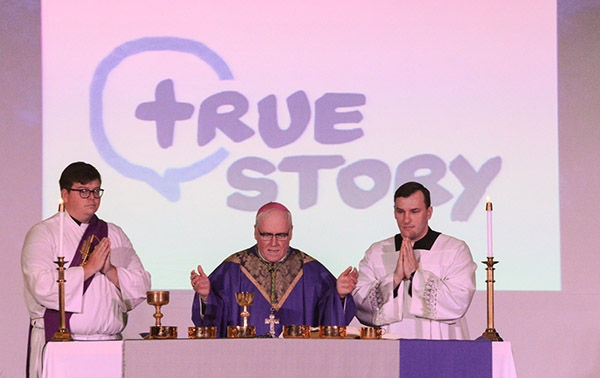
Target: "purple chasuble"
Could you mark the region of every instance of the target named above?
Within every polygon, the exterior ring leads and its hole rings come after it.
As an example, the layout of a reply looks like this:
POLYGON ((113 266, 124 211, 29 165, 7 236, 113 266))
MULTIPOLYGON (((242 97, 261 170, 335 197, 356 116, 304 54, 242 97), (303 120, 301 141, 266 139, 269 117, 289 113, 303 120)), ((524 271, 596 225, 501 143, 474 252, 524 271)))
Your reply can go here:
POLYGON ((319 261, 292 247, 283 262, 272 264, 262 260, 258 254, 256 245, 248 249, 232 255, 223 262, 210 274, 211 292, 207 303, 200 303, 199 295, 195 292, 192 309, 192 320, 196 326, 217 326, 218 337, 227 337, 227 327, 241 325, 242 321, 240 315, 242 308, 236 303, 235 292, 254 292, 254 303, 247 310, 251 313, 247 324, 256 327, 257 337, 269 333, 270 324, 265 324, 273 308, 275 317, 280 322, 274 326, 276 334, 281 333, 282 325, 348 325, 355 313, 354 301, 351 295, 345 296, 345 310, 336 288, 336 279, 319 261), (201 317, 201 308, 205 310, 201 317))
MULTIPOLYGON (((84 244, 91 241, 91 243, 89 250, 91 254, 99 241, 108 236, 108 224, 94 215, 90 221, 83 235, 77 248, 77 251, 81 251, 84 244)), ((51 340, 60 327, 60 312, 57 310, 47 308, 44 315, 45 338, 47 342, 51 340)), ((80 266, 83 261, 83 254, 76 252, 69 266, 69 267, 80 266)), ((70 326, 69 321, 72 314, 71 312, 66 312, 65 316, 66 328, 70 334, 70 326)), ((83 294, 86 291, 95 275, 92 275, 91 277, 84 281, 83 294)))

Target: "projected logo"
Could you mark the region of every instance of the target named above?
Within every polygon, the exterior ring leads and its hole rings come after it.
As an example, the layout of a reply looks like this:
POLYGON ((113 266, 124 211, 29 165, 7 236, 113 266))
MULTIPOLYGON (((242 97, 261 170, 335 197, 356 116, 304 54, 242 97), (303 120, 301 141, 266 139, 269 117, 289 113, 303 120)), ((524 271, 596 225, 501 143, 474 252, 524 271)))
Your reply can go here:
MULTIPOLYGON (((300 209, 307 209, 318 202, 319 172, 323 170, 337 170, 336 186, 340 199, 349 207, 359 209, 368 208, 386 196, 392 186, 392 168, 384 161, 371 157, 348 163, 343 155, 313 155, 307 154, 283 157, 277 165, 264 157, 254 156, 242 157, 229 165, 227 172, 227 184, 238 191, 227 196, 227 206, 238 210, 253 211, 266 202, 276 200, 278 195, 278 183, 265 178, 276 171, 296 174, 299 182, 298 193, 300 209), (357 178, 368 177, 373 184, 368 189, 357 184, 357 178), (245 171, 257 172, 262 178, 246 176, 245 171), (244 192, 259 192, 254 197, 244 192)), ((107 134, 104 118, 105 89, 110 75, 128 58, 144 53, 173 51, 193 55, 215 72, 220 81, 233 80, 233 75, 225 62, 213 51, 200 42, 174 37, 149 37, 128 42, 118 47, 100 62, 95 72, 90 91, 90 111, 92 136, 97 149, 108 164, 127 177, 146 182, 171 202, 180 199, 180 182, 194 180, 211 172, 231 155, 224 146, 210 150, 208 155, 185 166, 166 168, 163 174, 151 167, 135 163, 118 153, 107 134)), ((306 93, 300 89, 286 98, 290 120, 284 129, 280 127, 277 115, 277 98, 272 94, 258 101, 258 133, 263 143, 272 150, 296 143, 305 132, 312 118, 314 126, 314 142, 323 145, 339 145, 355 142, 364 136, 363 128, 347 126, 359 124, 364 118, 358 108, 366 104, 366 95, 359 93, 324 93, 311 104, 306 93), (344 128, 335 127, 344 123, 344 128)), ((455 196, 438 182, 450 171, 464 187, 453 206, 451 216, 452 220, 467 221, 501 167, 501 157, 490 158, 477 170, 460 154, 448 163, 434 154, 423 154, 407 158, 395 167, 394 188, 406 181, 418 179, 429 188, 436 205, 449 201, 455 196)), ((257 133, 241 119, 249 110, 249 100, 242 94, 231 89, 209 95, 198 107, 196 145, 205 148, 212 142, 219 131, 234 143, 244 142, 257 133), (224 106, 230 111, 222 111, 224 106)), ((172 78, 158 80, 154 90, 154 99, 138 102, 131 111, 137 120, 153 123, 158 146, 162 149, 173 147, 177 122, 191 119, 195 109, 192 103, 178 101, 172 78)))
MULTIPOLYGON (((102 60, 95 71, 90 90, 90 124, 93 141, 104 160, 126 177, 146 182, 171 201, 177 201, 180 197, 179 183, 196 179, 210 172, 226 159, 229 153, 226 149, 221 147, 207 156, 187 166, 167 168, 163 175, 149 167, 132 163, 114 149, 107 136, 103 119, 103 93, 110 73, 127 58, 137 54, 153 51, 176 51, 196 56, 213 69, 220 80, 230 80, 234 78, 227 65, 217 54, 201 43, 192 40, 170 37, 149 37, 128 42, 116 48, 112 53, 102 60)), ((172 81, 166 80, 158 84, 156 91, 156 102, 141 104, 136 111, 136 116, 141 119, 156 121, 158 142, 163 149, 172 145, 175 121, 192 117, 193 105, 186 103, 179 103, 175 101, 172 81)))

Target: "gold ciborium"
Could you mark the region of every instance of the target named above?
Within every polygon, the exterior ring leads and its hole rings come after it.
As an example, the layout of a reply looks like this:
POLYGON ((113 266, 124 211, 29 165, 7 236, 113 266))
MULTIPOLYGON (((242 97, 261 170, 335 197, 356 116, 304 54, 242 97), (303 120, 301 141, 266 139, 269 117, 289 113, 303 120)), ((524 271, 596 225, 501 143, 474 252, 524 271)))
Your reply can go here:
POLYGON ((161 318, 164 316, 161 311, 161 307, 169 303, 170 294, 169 291, 147 291, 147 304, 155 306, 155 311, 154 315, 155 321, 155 326, 151 326, 149 335, 145 338, 150 339, 170 339, 177 338, 177 327, 169 326, 161 326, 161 318))
POLYGON ((310 326, 306 325, 284 325, 282 333, 284 338, 301 339, 310 339, 310 326))
POLYGON ((321 325, 320 327, 319 325, 319 338, 342 338, 342 339, 346 337, 346 326, 339 326, 331 325, 325 326, 321 325))
POLYGON ((212 339, 217 338, 217 326, 199 326, 197 327, 188 327, 188 338, 193 339, 212 339))
POLYGON ((248 326, 248 320, 250 313, 247 308, 253 304, 254 296, 254 292, 237 292, 236 295, 236 300, 239 305, 243 307, 242 312, 239 314, 242 318, 242 326, 228 326, 228 338, 250 338, 256 336, 256 331, 254 326, 248 326))
POLYGON ((360 339, 382 339, 382 337, 385 333, 385 330, 380 327, 361 327, 360 330, 360 339))

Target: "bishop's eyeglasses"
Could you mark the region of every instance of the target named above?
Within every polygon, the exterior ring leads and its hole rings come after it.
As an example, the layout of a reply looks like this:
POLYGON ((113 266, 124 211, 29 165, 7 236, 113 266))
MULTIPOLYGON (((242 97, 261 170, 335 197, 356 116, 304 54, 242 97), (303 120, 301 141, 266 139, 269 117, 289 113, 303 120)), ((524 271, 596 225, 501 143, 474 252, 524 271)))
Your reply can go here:
POLYGON ((287 240, 289 236, 289 232, 287 233, 275 233, 277 234, 269 233, 264 233, 257 229, 258 233, 262 240, 267 241, 272 240, 274 236, 275 237, 277 241, 283 241, 287 240))
POLYGON ((104 189, 98 188, 90 190, 90 189, 85 188, 81 189, 76 189, 72 188, 68 190, 71 191, 75 191, 79 192, 81 198, 85 199, 89 198, 92 193, 95 199, 97 199, 101 198, 104 192, 104 189))

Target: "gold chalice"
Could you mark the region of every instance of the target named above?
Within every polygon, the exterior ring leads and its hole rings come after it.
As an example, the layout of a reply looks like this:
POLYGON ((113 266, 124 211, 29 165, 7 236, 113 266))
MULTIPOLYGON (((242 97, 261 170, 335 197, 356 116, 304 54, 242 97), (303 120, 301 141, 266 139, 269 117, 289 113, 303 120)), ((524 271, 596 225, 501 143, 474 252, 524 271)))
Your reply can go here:
POLYGON ((254 294, 253 292, 237 292, 236 295, 236 300, 239 305, 244 308, 240 314, 242 318, 243 327, 248 327, 248 318, 250 314, 247 308, 253 304, 254 294))
POLYGON ((150 326, 150 332, 147 339, 166 339, 177 338, 177 327, 167 326, 161 326, 161 318, 164 316, 161 311, 161 307, 169 303, 170 293, 169 291, 147 291, 147 304, 155 306, 155 311, 154 315, 155 321, 155 326, 150 326))
POLYGON ((228 337, 233 338, 248 338, 255 337, 256 331, 254 326, 248 326, 248 319, 250 314, 247 308, 253 304, 254 296, 254 292, 237 292, 236 295, 236 300, 239 305, 243 307, 242 312, 239 314, 242 318, 242 326, 228 326, 228 337))

